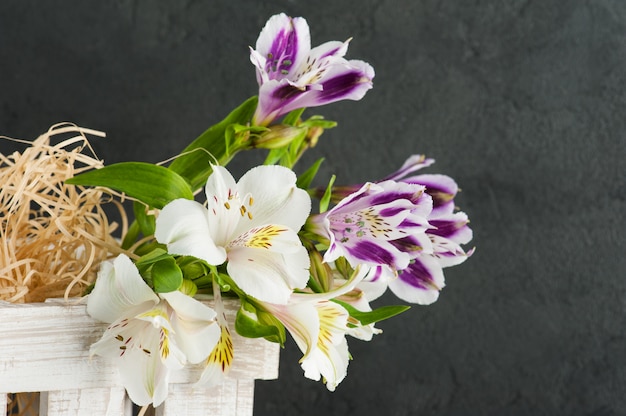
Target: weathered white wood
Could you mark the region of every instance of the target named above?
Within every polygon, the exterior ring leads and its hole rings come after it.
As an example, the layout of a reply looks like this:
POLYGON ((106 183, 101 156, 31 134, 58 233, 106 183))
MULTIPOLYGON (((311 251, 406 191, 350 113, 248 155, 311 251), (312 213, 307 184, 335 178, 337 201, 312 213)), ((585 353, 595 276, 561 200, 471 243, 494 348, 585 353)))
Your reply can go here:
MULTIPOLYGON (((107 325, 88 317, 85 304, 62 304, 58 302, 31 304, 11 304, 0 301, 0 388, 0 392, 52 391, 109 387, 117 387, 121 385, 117 369, 107 360, 97 357, 89 358, 89 346, 100 338, 107 325)), ((235 348, 235 357, 229 378, 249 380, 278 378, 279 346, 262 339, 251 339, 238 336, 233 329, 233 341, 235 348)), ((171 383, 194 383, 198 378, 200 367, 195 367, 176 372, 171 377, 171 383)), ((226 315, 232 329, 239 301, 225 299, 226 315)))
POLYGON ((39 412, 40 416, 91 416, 95 415, 110 416, 132 416, 132 408, 127 405, 127 400, 124 388, 120 386, 121 387, 64 390, 45 392, 41 394, 39 412))
MULTIPOLYGON (((86 305, 57 300, 45 303, 16 305, 0 301, 0 392, 40 392, 40 415, 50 416, 71 415, 132 415, 131 404, 124 391, 116 368, 107 360, 97 357, 89 358, 89 346, 99 339, 107 325, 94 320, 86 314, 86 305)), ((278 377, 279 346, 260 339, 242 338, 232 331, 235 359, 229 375, 223 384, 207 389, 196 389, 192 386, 198 379, 202 370, 201 366, 194 366, 172 373, 170 380, 170 392, 164 404, 156 410, 157 416, 197 415, 252 416, 254 379, 273 379, 278 377)), ((232 329, 239 304, 237 300, 225 300, 225 315, 232 329)), ((0 393, 0 416, 7 413, 7 393, 0 393)), ((212 301, 205 301, 210 307, 212 301)))
POLYGON ((253 400, 254 380, 242 380, 228 379, 218 386, 207 389, 194 389, 191 385, 179 384, 172 386, 170 394, 165 402, 156 409, 156 416, 191 415, 234 416, 252 416, 253 410, 253 400))
POLYGON ((8 397, 6 393, 4 393, 0 392, 0 415, 6 415, 7 413, 8 397))

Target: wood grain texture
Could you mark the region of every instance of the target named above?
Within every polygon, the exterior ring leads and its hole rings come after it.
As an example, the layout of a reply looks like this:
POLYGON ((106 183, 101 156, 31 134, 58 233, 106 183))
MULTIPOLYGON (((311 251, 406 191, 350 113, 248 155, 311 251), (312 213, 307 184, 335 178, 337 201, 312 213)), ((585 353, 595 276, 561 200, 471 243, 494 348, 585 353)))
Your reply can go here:
POLYGON ((254 381, 229 379, 220 385, 209 389, 195 389, 190 385, 179 384, 172 386, 168 399, 156 409, 156 416, 185 415, 193 415, 200 414, 226 416, 252 416, 253 410, 253 399, 254 381))
MULTIPOLYGON (((109 361, 97 356, 90 358, 88 350, 90 345, 99 339, 107 326, 87 316, 85 304, 67 304, 56 301, 38 304, 14 304, 0 303, 0 392, 51 391, 116 387, 121 385, 117 369, 109 361)), ((279 346, 261 339, 249 339, 233 334, 235 349, 235 359, 229 377, 235 379, 272 379, 278 377, 279 346)), ((196 366, 172 374, 171 383, 194 383, 198 378, 201 369, 196 366)), ((233 329, 239 302, 226 299, 225 304, 227 319, 233 329)))
POLYGON ((98 415, 107 416, 132 415, 132 407, 126 395, 124 388, 120 387, 106 388, 78 389, 53 391, 42 393, 40 401, 40 416, 87 416, 98 415))

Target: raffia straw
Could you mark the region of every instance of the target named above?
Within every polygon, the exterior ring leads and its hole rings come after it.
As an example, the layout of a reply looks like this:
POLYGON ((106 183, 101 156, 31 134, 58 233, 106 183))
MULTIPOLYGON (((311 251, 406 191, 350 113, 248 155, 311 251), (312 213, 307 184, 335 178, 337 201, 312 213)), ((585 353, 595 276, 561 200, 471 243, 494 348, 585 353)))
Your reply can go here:
POLYGON ((21 154, 17 152, 10 155, 0 155, 0 300, 18 303, 43 301, 47 298, 79 296, 86 287, 94 281, 100 262, 123 252, 113 235, 120 224, 108 220, 102 205, 109 200, 119 213, 122 224, 121 234, 127 231, 127 219, 122 205, 103 189, 66 185, 64 181, 83 171, 104 166, 97 158, 87 139, 86 134, 103 137, 104 133, 79 127, 73 124, 63 123, 51 127, 49 131, 32 142, 0 137, 4 139, 29 144, 21 154), (51 145, 51 138, 64 134, 72 137, 51 145))

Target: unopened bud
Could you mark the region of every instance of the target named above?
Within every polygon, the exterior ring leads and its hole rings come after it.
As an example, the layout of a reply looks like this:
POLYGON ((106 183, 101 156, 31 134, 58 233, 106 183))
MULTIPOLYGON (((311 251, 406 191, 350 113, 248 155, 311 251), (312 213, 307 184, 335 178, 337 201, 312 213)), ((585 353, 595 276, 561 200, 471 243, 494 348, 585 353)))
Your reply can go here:
POLYGON ((278 149, 286 146, 296 139, 301 138, 307 133, 307 129, 304 128, 286 125, 275 125, 268 128, 270 129, 259 136, 253 139, 253 147, 268 149, 278 149))
POLYGON ((322 292, 327 292, 331 290, 333 281, 334 280, 332 271, 328 264, 324 262, 321 254, 316 250, 312 250, 309 252, 310 262, 310 269, 311 279, 317 283, 322 292))
POLYGON ((313 126, 308 129, 307 137, 307 141, 310 148, 315 147, 318 141, 319 137, 323 134, 324 130, 324 128, 319 126, 313 126))
POLYGON ((183 279, 182 285, 180 286, 179 291, 191 297, 193 297, 197 292, 197 287, 195 283, 190 280, 186 279, 183 279))

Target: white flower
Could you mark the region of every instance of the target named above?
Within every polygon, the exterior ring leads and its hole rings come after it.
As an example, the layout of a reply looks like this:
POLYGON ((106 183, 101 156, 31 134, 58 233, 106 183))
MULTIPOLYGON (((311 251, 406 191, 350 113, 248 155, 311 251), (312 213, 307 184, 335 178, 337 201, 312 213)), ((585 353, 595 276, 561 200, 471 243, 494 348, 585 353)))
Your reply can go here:
POLYGON ((322 293, 294 293, 291 297, 288 304, 280 305, 261 303, 261 307, 276 317, 287 329, 304 355, 300 361, 305 377, 318 381, 322 378, 328 389, 333 392, 338 384, 346 377, 350 356, 346 336, 355 334, 354 329, 349 326, 350 315, 345 308, 331 300, 353 290, 358 283, 364 278, 365 273, 358 271, 347 281, 328 292, 322 293))
POLYGON ((160 405, 167 396, 169 374, 171 370, 182 368, 187 362, 198 363, 206 359, 219 338, 220 330, 215 321, 216 313, 210 308, 178 291, 156 295, 143 280, 134 264, 126 255, 120 255, 112 262, 103 262, 95 286, 88 298, 87 311, 94 318, 110 324, 101 339, 90 347, 90 354, 115 359, 124 386, 133 402, 141 406, 149 404, 160 405))
POLYGON ((291 170, 280 166, 258 166, 247 172, 237 183, 225 168, 213 165, 213 171, 206 184, 207 207, 190 200, 178 199, 165 206, 157 218, 155 236, 159 242, 166 244, 171 254, 196 256, 211 265, 219 265, 227 261, 227 271, 235 283, 247 294, 262 301, 280 304, 286 303, 294 288, 304 288, 309 278, 309 257, 297 234, 310 212, 311 202, 308 193, 296 187, 296 176, 291 170))

